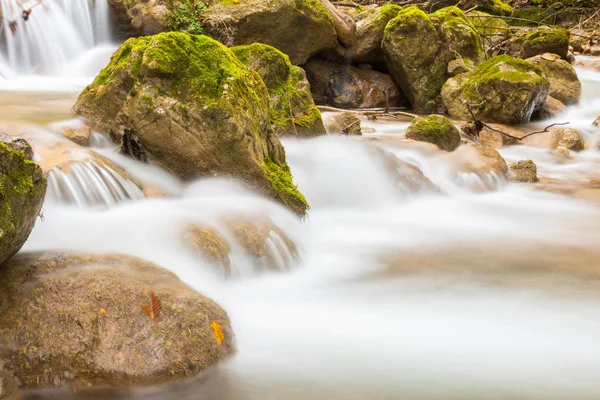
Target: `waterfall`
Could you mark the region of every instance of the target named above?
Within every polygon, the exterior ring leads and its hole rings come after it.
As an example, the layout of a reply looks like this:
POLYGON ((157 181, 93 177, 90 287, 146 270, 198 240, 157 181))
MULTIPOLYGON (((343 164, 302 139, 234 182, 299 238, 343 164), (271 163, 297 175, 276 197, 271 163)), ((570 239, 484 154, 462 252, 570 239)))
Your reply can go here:
POLYGON ((11 75, 44 75, 57 76, 74 73, 69 66, 80 58, 84 53, 110 41, 110 20, 108 3, 104 0, 30 0, 23 2, 19 0, 0 0, 3 18, 0 39, 2 46, 0 50, 0 76, 11 80, 11 75), (24 11, 31 11, 26 21, 23 15, 24 11))
POLYGON ((92 206, 99 205, 110 206, 122 201, 134 199, 140 199, 144 197, 142 191, 130 180, 122 176, 107 165, 100 165, 90 159, 89 161, 72 163, 66 170, 56 167, 48 173, 48 181, 47 198, 51 200, 81 206, 92 206))

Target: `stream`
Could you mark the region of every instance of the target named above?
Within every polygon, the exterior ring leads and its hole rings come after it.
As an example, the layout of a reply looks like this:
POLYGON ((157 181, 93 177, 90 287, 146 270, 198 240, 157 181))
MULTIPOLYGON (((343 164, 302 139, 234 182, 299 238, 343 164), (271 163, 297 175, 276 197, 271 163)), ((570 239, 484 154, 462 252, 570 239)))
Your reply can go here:
MULTIPOLYGON (((408 121, 363 121, 363 137, 325 136, 312 139, 282 139, 294 179, 312 207, 303 221, 282 206, 243 188, 239 183, 215 177, 185 184, 160 168, 123 158, 113 150, 117 147, 97 132, 89 149, 69 143, 57 133, 57 123, 74 123, 70 109, 78 94, 103 66, 117 45, 110 42, 107 5, 88 6, 86 1, 46 1, 14 38, 4 26, 7 47, 0 56, 0 129, 19 133, 32 142, 37 161, 50 168, 63 162, 83 163, 92 154, 99 154, 137 181, 155 187, 167 197, 146 198, 102 165, 68 175, 54 169, 44 207, 44 219, 39 221, 21 252, 43 250, 79 250, 89 252, 116 252, 140 257, 176 273, 185 283, 219 303, 230 315, 238 349, 237 355, 194 378, 165 386, 125 390, 37 390, 23 393, 24 399, 158 399, 289 400, 428 399, 460 400, 477 399, 598 399, 600 395, 600 166, 600 128, 591 125, 600 112, 600 72, 584 66, 577 69, 583 85, 582 101, 557 118, 582 132, 589 148, 564 159, 544 148, 525 145, 508 147, 499 150, 508 163, 528 158, 536 161, 541 182, 535 185, 510 183, 504 177, 461 171, 459 154, 439 152, 401 140, 408 121), (228 279, 186 247, 181 232, 190 223, 210 226, 225 233, 224 218, 238 215, 269 220, 295 244, 294 252, 272 236, 269 253, 280 271, 257 272, 255 261, 232 243, 232 279, 228 279), (404 170, 389 168, 389 158, 415 164, 431 184, 409 183, 404 170), (50 18, 62 18, 55 30, 48 28, 50 18), (70 149, 57 155, 60 145, 70 149)), ((16 1, 1 0, 5 16, 16 1)), ((543 121, 526 128, 545 126, 554 121, 543 121)))

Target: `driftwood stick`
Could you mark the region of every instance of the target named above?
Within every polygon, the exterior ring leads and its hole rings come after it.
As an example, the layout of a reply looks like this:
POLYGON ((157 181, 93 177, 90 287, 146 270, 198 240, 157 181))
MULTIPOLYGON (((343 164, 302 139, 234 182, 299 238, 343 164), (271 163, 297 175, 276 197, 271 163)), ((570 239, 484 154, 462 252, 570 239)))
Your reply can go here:
POLYGON ((401 111, 390 111, 386 113, 385 110, 380 111, 376 111, 368 110, 370 111, 362 110, 342 109, 334 107, 328 106, 316 106, 320 111, 327 112, 348 112, 356 114, 360 114, 368 117, 369 116, 404 116, 412 118, 416 118, 418 115, 401 111))

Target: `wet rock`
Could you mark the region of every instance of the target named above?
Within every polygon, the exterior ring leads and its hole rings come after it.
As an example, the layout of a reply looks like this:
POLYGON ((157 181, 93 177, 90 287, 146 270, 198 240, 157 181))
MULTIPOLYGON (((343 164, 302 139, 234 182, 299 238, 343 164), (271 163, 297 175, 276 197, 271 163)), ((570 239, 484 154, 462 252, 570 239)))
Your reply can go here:
POLYGON ((76 120, 73 120, 55 124, 51 127, 57 130, 66 137, 75 143, 82 146, 88 146, 91 134, 91 128, 81 121, 76 120))
POLYGON ((508 54, 525 59, 546 53, 556 54, 566 60, 569 46, 569 34, 566 29, 555 27, 539 27, 539 28, 528 30, 514 37, 507 45, 508 54))
MULTIPOLYGON (((517 145, 521 143, 517 140, 490 129, 486 127, 479 133, 478 141, 483 146, 496 149, 505 147, 506 146, 517 145)), ((511 126, 494 124, 490 124, 490 126, 496 129, 507 133, 515 137, 522 137, 525 133, 521 130, 511 126)))
MULTIPOLYGON (((384 166, 394 178, 399 187, 411 193, 422 193, 426 192, 433 193, 441 193, 442 191, 437 185, 433 184, 429 178, 422 172, 420 168, 415 165, 405 161, 399 158, 389 151, 382 147, 374 147, 376 157, 382 160, 384 166)), ((435 151, 440 151, 434 145, 435 151)))
POLYGON ((543 75, 550 83, 550 90, 549 95, 566 105, 579 103, 582 87, 576 72, 569 62, 563 60, 557 55, 547 53, 542 55, 536 56, 526 60, 533 63, 539 67, 543 75))
POLYGON ((280 0, 272 2, 266 2, 262 0, 244 0, 234 1, 216 0, 211 2, 208 11, 204 13, 205 23, 205 32, 226 45, 245 45, 255 43, 264 43, 272 46, 288 55, 295 66, 306 63, 310 57, 324 50, 334 48, 338 42, 333 20, 324 5, 319 0, 280 0))
POLYGON ((537 172, 537 167, 535 163, 531 160, 524 160, 514 163, 509 164, 509 179, 515 182, 530 183, 534 183, 538 181, 537 172))
POLYGON ((582 151, 585 147, 585 143, 582 136, 580 132, 574 129, 568 128, 551 128, 553 144, 552 142, 552 148, 562 147, 572 151, 582 151))
POLYGON ((406 100, 402 92, 393 80, 391 76, 377 71, 361 69, 353 66, 337 64, 322 60, 315 59, 308 62, 305 67, 313 97, 318 104, 326 104, 341 108, 360 108, 385 107, 387 98, 391 107, 406 105, 406 100))
POLYGON ((184 179, 192 179, 204 176, 222 175, 239 179, 249 187, 282 202, 299 215, 303 215, 307 208, 306 200, 293 183, 282 145, 271 127, 269 116, 269 91, 257 72, 248 70, 229 49, 207 37, 171 32, 148 37, 142 37, 126 41, 113 56, 110 63, 80 95, 74 107, 76 113, 87 118, 101 130, 108 133, 114 138, 120 139, 126 131, 132 133, 143 147, 145 156, 184 179))
POLYGON ((431 143, 436 145, 441 149, 447 151, 453 151, 460 145, 461 137, 459 130, 446 117, 439 115, 433 115, 426 117, 413 119, 412 123, 407 129, 405 138, 409 139, 431 143))
POLYGON ((508 167, 506 162, 502 156, 494 149, 481 146, 467 145, 469 146, 461 146, 457 151, 462 161, 462 165, 461 170, 474 173, 481 176, 491 173, 501 176, 507 175, 508 167))
POLYGON ((559 157, 565 159, 571 159, 572 157, 571 152, 567 148, 560 146, 553 150, 553 154, 554 154, 559 157))
POLYGON ((580 29, 572 29, 570 33, 569 45, 573 48, 573 51, 581 53, 583 50, 583 46, 587 41, 587 33, 580 29))
POLYGON ((527 145, 538 147, 554 149, 563 148, 569 151, 582 151, 585 147, 585 143, 582 134, 577 130, 569 128, 550 128, 548 132, 537 134, 529 137, 524 140, 527 145))
POLYGON ((31 147, 25 140, 8 136, 0 133, 0 265, 14 255, 24 244, 34 226, 41 209, 46 189, 46 180, 39 165, 31 161, 33 154, 31 147))
POLYGON ((315 136, 326 133, 320 114, 311 96, 310 87, 303 69, 292 65, 288 57, 273 47, 257 43, 252 45, 232 47, 232 51, 242 63, 259 74, 265 83, 269 92, 269 116, 272 128, 279 135, 315 136))
POLYGON ((592 124, 594 126, 600 126, 600 116, 598 116, 594 121, 592 124))
POLYGON ((464 10, 471 10, 475 9, 478 11, 500 16, 511 15, 513 10, 511 6, 499 0, 464 0, 460 1, 452 0, 429 0, 429 9, 434 11, 442 8, 455 5, 464 10))
POLYGON ((252 218, 241 215, 233 215, 223 219, 228 228, 229 232, 245 254, 253 261, 255 271, 276 271, 284 269, 289 269, 295 262, 298 257, 298 250, 296 245, 292 239, 281 229, 268 218, 252 218))
POLYGON ((118 22, 117 26, 118 36, 125 37, 141 35, 150 35, 169 30, 168 26, 169 18, 172 14, 172 4, 161 0, 138 1, 116 0, 107 0, 118 22))
POLYGON ((187 245, 192 249, 198 252, 208 262, 214 265, 223 272, 226 277, 231 276, 231 264, 230 253, 231 249, 228 243, 218 231, 210 227, 204 227, 196 225, 191 225, 186 228, 184 238, 187 245))
POLYGON ((16 383, 14 379, 8 374, 2 371, 2 368, 0 368, 0 400, 17 400, 21 397, 18 394, 18 388, 16 383))
POLYGON ((328 133, 332 134, 355 135, 362 135, 361 126, 361 121, 359 117, 355 114, 350 112, 338 112, 340 113, 335 113, 326 117, 325 122, 326 128, 328 133))
POLYGON ((130 256, 63 253, 36 253, 17 256, 0 269, 0 280, 5 283, 0 288, 0 328, 3 333, 0 339, 5 370, 10 371, 25 388, 59 386, 67 382, 77 385, 96 385, 126 387, 134 385, 153 385, 192 376, 232 354, 235 350, 233 333, 226 312, 212 300, 199 294, 184 284, 173 274, 148 262, 130 256), (150 297, 152 292, 161 304, 161 311, 150 297))
POLYGON ((461 10, 455 7, 448 7, 429 15, 415 6, 410 6, 402 9, 398 16, 390 21, 385 30, 382 45, 388 67, 392 74, 415 111, 422 113, 444 112, 445 108, 440 95, 441 89, 448 76, 448 63, 455 59, 466 58, 477 64, 483 59, 483 47, 480 37, 470 21, 461 10))
POLYGON ((386 4, 386 5, 366 10, 355 17, 357 33, 356 44, 349 48, 338 46, 333 50, 326 53, 325 57, 339 62, 350 61, 354 63, 366 62, 371 63, 384 61, 384 55, 381 47, 381 43, 383 39, 385 27, 391 19, 395 18, 402 7, 395 4, 386 4))
POLYGON ((596 45, 590 46, 589 51, 588 50, 589 55, 594 56, 600 56, 600 44, 596 45))
POLYGON ((559 115, 565 111, 566 107, 563 103, 549 95, 541 109, 539 109, 535 114, 536 119, 547 119, 555 117, 559 115))
POLYGON ((475 66, 471 60, 465 59, 456 59, 458 60, 453 60, 448 63, 447 72, 449 77, 453 77, 457 75, 469 72, 474 70, 475 66))
POLYGON ((527 123, 534 111, 542 107, 548 95, 550 85, 548 81, 541 76, 541 70, 535 64, 503 55, 491 58, 477 67, 474 71, 451 78, 444 85, 442 89, 442 99, 451 117, 465 120, 470 119, 470 114, 466 104, 477 105, 472 108, 477 118, 487 122, 494 122, 512 125, 527 123))

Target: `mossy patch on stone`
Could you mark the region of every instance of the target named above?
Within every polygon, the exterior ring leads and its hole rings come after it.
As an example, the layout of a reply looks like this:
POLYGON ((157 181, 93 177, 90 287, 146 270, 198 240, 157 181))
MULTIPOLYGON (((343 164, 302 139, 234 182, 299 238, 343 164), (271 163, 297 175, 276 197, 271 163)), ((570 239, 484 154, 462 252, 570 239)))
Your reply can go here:
POLYGON ((465 119, 471 118, 466 104, 471 104, 475 114, 484 121, 511 124, 519 124, 528 122, 533 112, 542 107, 549 93, 549 81, 542 76, 541 71, 536 65, 521 59, 514 58, 507 55, 494 57, 479 65, 474 71, 456 76, 448 80, 442 90, 442 98, 452 118, 465 119))
POLYGON ((460 132, 446 117, 439 115, 431 115, 424 118, 415 118, 407 129, 406 138, 409 139, 431 143, 436 145, 441 149, 447 151, 453 151, 460 145, 461 139, 460 132))
POLYGON ((278 135, 314 136, 325 133, 320 113, 313 101, 303 68, 292 65, 288 56, 271 46, 263 44, 256 43, 251 45, 239 46, 231 48, 234 54, 249 68, 256 71, 261 77, 265 83, 269 92, 270 121, 273 128, 278 135))
POLYGON ((545 53, 550 53, 557 54, 562 58, 566 60, 569 46, 569 31, 563 28, 555 27, 540 27, 535 29, 526 31, 516 35, 507 45, 508 53, 513 56, 523 58, 528 58, 545 53))

